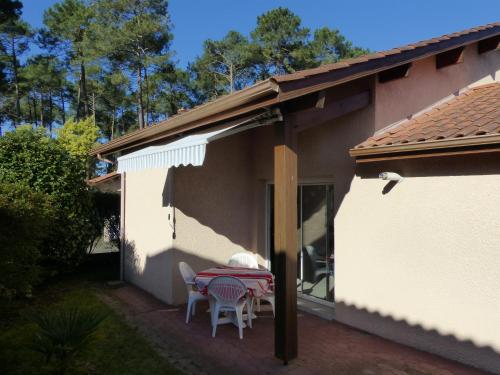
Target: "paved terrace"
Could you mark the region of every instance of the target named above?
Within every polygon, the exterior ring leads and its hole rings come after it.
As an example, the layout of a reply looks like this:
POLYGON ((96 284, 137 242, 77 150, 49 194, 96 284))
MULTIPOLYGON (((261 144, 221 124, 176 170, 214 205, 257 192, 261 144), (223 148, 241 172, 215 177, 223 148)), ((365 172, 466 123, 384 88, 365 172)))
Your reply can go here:
POLYGON ((161 302, 136 287, 128 285, 115 289, 111 289, 102 297, 106 302, 125 315, 129 323, 136 327, 153 342, 157 350, 173 364, 189 374, 236 374, 240 375, 261 374, 346 374, 377 375, 402 374, 422 375, 426 374, 459 375, 486 375, 484 372, 359 331, 338 323, 327 321, 299 311, 298 323, 299 337, 299 358, 284 367, 279 360, 274 358, 274 332, 272 314, 269 309, 258 314, 259 318, 255 320, 253 329, 245 328, 243 341, 238 338, 237 328, 231 325, 222 325, 217 328, 217 338, 211 338, 209 315, 206 311, 208 306, 202 302, 197 307, 197 314, 189 324, 185 324, 185 307, 172 307, 161 302))

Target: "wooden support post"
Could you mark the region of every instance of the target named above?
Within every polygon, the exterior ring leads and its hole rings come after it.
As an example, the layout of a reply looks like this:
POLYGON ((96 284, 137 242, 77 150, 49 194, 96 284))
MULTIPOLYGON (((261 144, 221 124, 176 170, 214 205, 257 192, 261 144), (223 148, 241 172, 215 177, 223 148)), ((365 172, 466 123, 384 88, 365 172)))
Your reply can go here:
POLYGON ((276 143, 274 149, 274 179, 275 183, 274 210, 275 274, 276 285, 275 290, 276 305, 275 330, 275 355, 286 363, 297 357, 297 245, 297 135, 288 124, 281 122, 275 124, 276 136, 276 143))

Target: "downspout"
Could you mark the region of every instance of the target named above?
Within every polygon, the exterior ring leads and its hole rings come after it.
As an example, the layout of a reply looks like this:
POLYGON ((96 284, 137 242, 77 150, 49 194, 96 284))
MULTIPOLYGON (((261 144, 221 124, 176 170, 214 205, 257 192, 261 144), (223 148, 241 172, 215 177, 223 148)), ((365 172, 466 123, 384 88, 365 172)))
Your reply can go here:
POLYGON ((126 246, 125 239, 125 217, 126 213, 125 208, 126 184, 126 174, 124 171, 121 175, 120 203, 120 281, 124 281, 125 277, 125 265, 124 263, 125 257, 124 255, 126 246))

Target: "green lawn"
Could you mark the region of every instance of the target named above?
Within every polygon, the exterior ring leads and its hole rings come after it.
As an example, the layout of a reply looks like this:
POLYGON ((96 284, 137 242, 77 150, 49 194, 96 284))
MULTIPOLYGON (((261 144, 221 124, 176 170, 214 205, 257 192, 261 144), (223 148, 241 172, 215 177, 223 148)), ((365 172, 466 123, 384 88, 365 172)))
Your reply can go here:
POLYGON ((98 292, 107 286, 103 281, 108 275, 100 270, 92 269, 48 283, 35 292, 35 297, 29 301, 18 301, 9 305, 2 303, 0 314, 0 374, 53 374, 55 370, 54 363, 46 364, 43 356, 29 348, 37 328, 36 325, 30 322, 28 316, 42 309, 58 307, 80 306, 103 309, 109 314, 99 327, 95 339, 86 350, 76 356, 69 367, 67 374, 146 374, 150 375, 159 374, 182 374, 154 351, 149 343, 135 330, 127 325, 121 317, 115 313, 97 297, 98 292))

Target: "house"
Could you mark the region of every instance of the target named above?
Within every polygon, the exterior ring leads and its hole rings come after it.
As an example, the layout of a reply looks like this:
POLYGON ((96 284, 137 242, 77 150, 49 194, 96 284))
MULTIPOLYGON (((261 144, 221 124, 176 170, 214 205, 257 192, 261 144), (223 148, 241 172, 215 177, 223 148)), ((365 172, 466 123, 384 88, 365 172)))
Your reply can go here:
POLYGON ((261 264, 272 268, 276 276, 276 355, 286 361, 297 356, 296 308, 297 298, 315 302, 332 311, 338 321, 390 339, 494 372, 500 372, 500 22, 381 52, 283 76, 277 76, 172 117, 157 125, 122 136, 92 150, 95 156, 118 155, 122 200, 122 277, 170 304, 184 303, 186 293, 177 267, 179 261, 187 261, 197 271, 225 261, 235 252, 248 251, 256 254, 261 264))

